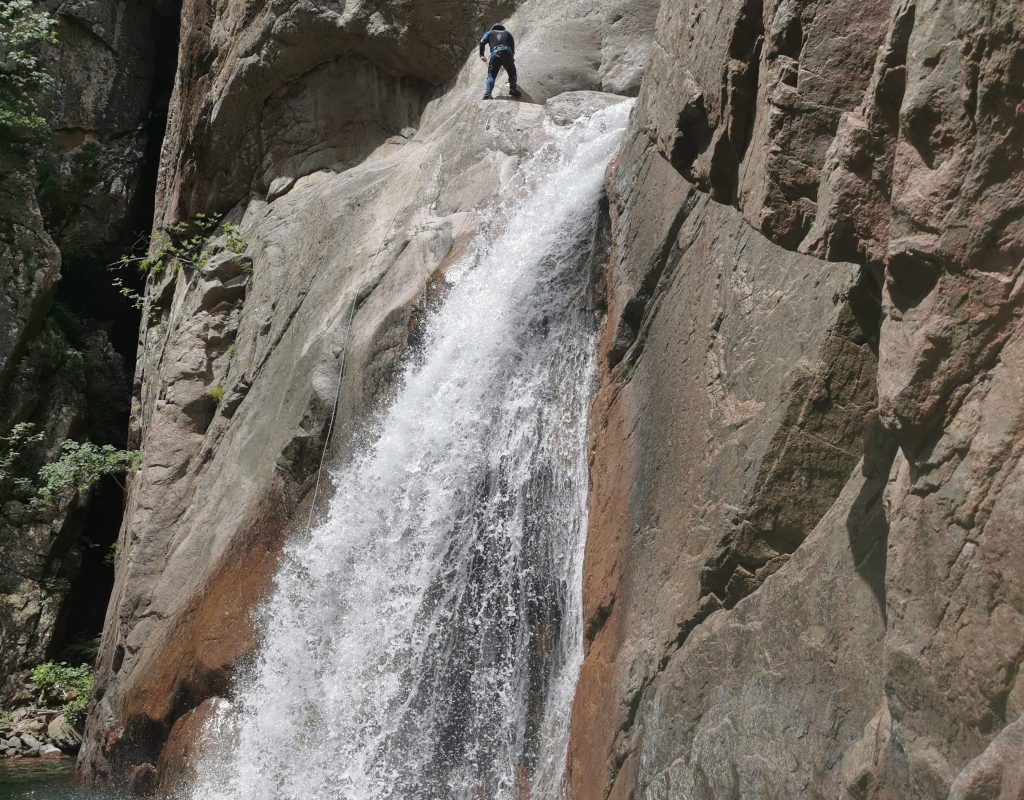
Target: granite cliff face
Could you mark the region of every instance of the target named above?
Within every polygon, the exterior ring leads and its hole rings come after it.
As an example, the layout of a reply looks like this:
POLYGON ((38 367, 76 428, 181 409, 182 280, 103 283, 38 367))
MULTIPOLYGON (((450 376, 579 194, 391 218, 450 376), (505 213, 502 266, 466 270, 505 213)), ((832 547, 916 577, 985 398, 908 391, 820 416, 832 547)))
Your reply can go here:
POLYGON ((314 500, 322 454, 335 464, 366 424, 440 289, 439 280, 487 221, 485 210, 505 189, 518 162, 545 144, 545 127, 567 123, 618 93, 637 93, 657 5, 580 2, 523 4, 511 14, 528 102, 479 104, 484 72, 474 53, 480 31, 514 10, 509 3, 411 3, 385 12, 375 4, 351 3, 335 9, 301 3, 214 6, 194 1, 183 9, 182 49, 158 186, 157 219, 171 221, 209 212, 227 212, 246 238, 245 254, 218 253, 203 269, 170 269, 150 279, 139 350, 130 444, 146 451, 145 465, 133 479, 118 549, 117 575, 98 664, 97 688, 78 768, 85 777, 148 789, 186 774, 198 731, 255 643, 250 614, 269 586, 284 536, 304 529, 314 500), (577 31, 571 43, 563 35, 570 24, 577 31))
POLYGON ((585 579, 587 653, 576 700, 570 768, 577 798, 688 797, 1010 798, 1020 796, 1024 588, 1020 370, 1024 188, 1022 93, 1024 14, 1017 3, 877 2, 850 4, 784 2, 665 3, 628 141, 611 182, 616 223, 601 385, 593 431, 592 514, 585 579))
POLYGON ((584 579, 586 653, 574 708, 568 767, 576 800, 689 797, 1008 798, 1021 796, 1024 634, 1021 316, 1024 244, 1024 10, 1011 0, 831 3, 808 0, 635 3, 586 0, 317 5, 311 3, 184 3, 180 57, 156 192, 158 223, 225 212, 247 240, 240 255, 222 237, 202 269, 170 269, 149 279, 136 374, 130 442, 147 453, 131 483, 80 774, 149 791, 187 775, 201 729, 255 644, 250 612, 269 587, 282 541, 318 510, 318 466, 343 459, 388 389, 445 272, 475 235, 519 160, 545 143, 544 130, 616 95, 640 93, 626 140, 609 176, 611 243, 605 289, 607 308, 592 426, 591 515, 584 579), (527 102, 478 104, 482 73, 472 53, 479 30, 510 14, 527 102))

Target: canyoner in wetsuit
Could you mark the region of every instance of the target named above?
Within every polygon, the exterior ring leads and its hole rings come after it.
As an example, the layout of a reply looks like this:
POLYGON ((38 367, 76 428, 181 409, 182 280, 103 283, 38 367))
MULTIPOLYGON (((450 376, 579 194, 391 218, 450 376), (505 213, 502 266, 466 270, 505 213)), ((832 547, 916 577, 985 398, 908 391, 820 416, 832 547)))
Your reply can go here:
POLYGON ((521 96, 517 83, 517 72, 515 62, 515 44, 513 36, 500 24, 495 24, 490 31, 484 34, 479 43, 479 55, 482 61, 488 62, 488 76, 486 81, 485 100, 492 99, 492 93, 495 81, 502 66, 506 71, 509 81, 510 94, 515 97, 521 96), (490 46, 489 59, 484 57, 485 44, 490 46))

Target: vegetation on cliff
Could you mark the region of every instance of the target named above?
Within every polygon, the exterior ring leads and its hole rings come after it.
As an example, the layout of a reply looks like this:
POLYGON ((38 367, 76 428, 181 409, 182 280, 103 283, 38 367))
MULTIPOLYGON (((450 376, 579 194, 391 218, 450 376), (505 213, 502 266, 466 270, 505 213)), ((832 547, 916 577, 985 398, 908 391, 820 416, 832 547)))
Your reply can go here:
POLYGON ((55 44, 54 20, 48 13, 34 10, 32 0, 4 0, 0 5, 0 142, 19 141, 35 137, 49 129, 48 123, 39 112, 38 101, 39 95, 53 86, 53 78, 41 67, 40 50, 44 44, 55 44))
POLYGON ((60 445, 60 458, 42 466, 31 476, 32 468, 27 456, 33 445, 39 444, 43 438, 43 433, 34 433, 35 425, 31 423, 18 423, 9 434, 0 438, 0 500, 18 499, 27 502, 32 509, 43 511, 47 509, 69 490, 85 493, 92 489, 106 476, 116 477, 139 467, 142 459, 142 451, 118 449, 112 446, 66 440, 60 445))

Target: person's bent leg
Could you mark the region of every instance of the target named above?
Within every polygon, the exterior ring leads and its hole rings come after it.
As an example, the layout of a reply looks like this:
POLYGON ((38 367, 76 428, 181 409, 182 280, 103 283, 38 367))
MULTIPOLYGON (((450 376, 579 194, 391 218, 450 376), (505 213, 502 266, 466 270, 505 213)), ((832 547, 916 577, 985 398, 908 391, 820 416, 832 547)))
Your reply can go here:
POLYGON ((506 60, 504 65, 509 79, 510 94, 514 96, 519 96, 520 92, 518 88, 517 71, 514 56, 509 55, 506 60))
POLYGON ((495 58, 492 56, 488 63, 488 74, 485 85, 485 99, 491 97, 496 78, 501 67, 499 59, 495 58))

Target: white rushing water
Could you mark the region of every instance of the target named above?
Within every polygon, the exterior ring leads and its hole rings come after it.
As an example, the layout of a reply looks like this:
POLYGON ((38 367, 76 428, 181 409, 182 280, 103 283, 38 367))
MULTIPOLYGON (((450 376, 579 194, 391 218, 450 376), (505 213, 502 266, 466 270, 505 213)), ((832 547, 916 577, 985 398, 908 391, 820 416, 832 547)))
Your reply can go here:
POLYGON ((264 642, 250 673, 240 679, 236 700, 207 738, 208 752, 190 796, 195 800, 482 800, 560 797, 572 697, 581 660, 581 569, 587 510, 586 424, 593 383, 595 321, 584 300, 604 172, 625 126, 630 104, 624 102, 551 134, 554 140, 522 165, 518 181, 525 194, 500 212, 492 233, 479 238, 473 254, 452 276, 443 304, 427 319, 423 346, 406 366, 397 390, 364 446, 333 474, 335 493, 324 523, 287 547, 273 594, 262 611, 264 642))

